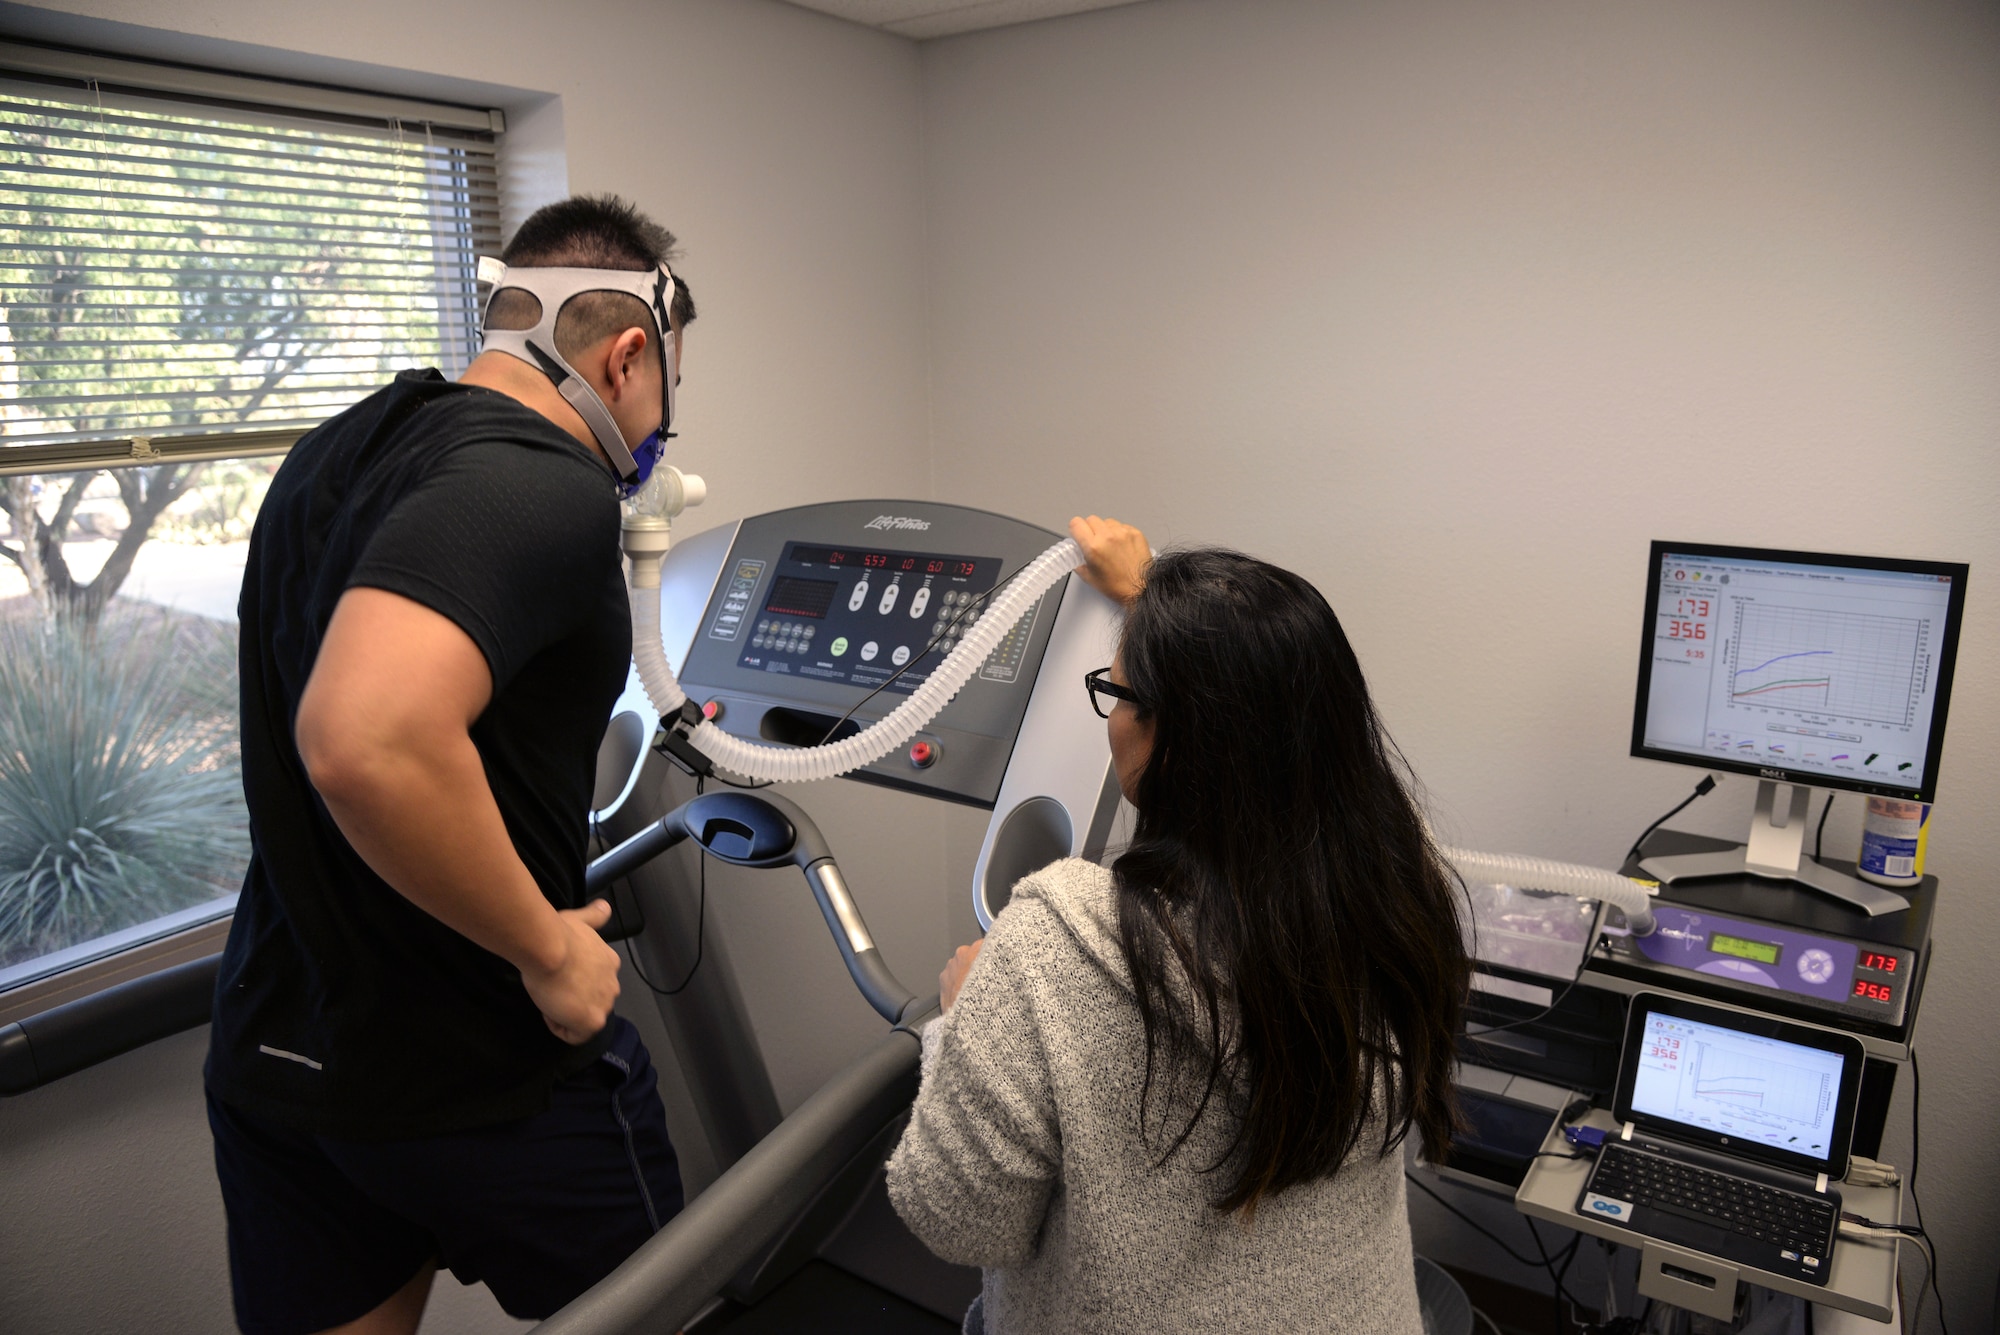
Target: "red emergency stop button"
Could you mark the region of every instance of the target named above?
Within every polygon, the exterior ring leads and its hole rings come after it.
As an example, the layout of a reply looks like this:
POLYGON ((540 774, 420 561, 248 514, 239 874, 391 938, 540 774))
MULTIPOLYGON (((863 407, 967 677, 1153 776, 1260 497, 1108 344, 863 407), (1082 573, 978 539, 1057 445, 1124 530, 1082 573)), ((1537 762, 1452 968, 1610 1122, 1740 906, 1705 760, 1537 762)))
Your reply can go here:
POLYGON ((935 763, 942 749, 937 743, 924 740, 913 741, 908 750, 908 758, 913 767, 920 769, 928 768, 935 763))
POLYGON ((703 718, 707 721, 714 722, 722 716, 724 707, 721 701, 713 699, 703 704, 701 711, 703 718))

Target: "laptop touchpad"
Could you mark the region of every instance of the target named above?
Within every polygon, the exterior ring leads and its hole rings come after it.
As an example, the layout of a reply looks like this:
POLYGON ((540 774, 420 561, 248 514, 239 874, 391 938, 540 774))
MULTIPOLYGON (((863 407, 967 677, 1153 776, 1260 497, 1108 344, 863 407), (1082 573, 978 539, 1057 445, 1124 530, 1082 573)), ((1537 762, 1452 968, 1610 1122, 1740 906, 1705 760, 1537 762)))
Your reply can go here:
POLYGON ((1660 1239, 1711 1254, 1719 1254, 1728 1235, 1725 1230, 1707 1225, 1681 1215, 1656 1208, 1650 1212, 1652 1217, 1647 1221, 1647 1231, 1660 1239))

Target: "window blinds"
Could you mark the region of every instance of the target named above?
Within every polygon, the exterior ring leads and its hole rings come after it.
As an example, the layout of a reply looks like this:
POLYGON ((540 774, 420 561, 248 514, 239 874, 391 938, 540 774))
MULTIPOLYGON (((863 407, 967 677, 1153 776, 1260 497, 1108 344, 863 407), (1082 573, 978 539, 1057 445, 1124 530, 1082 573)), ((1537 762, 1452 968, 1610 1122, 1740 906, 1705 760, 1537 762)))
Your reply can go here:
POLYGON ((173 438, 211 458, 234 442, 281 441, 372 392, 402 367, 433 364, 453 375, 477 352, 476 257, 500 248, 495 134, 435 123, 325 115, 0 75, 0 467, 19 472, 29 449, 48 466, 91 453, 148 458, 152 437, 173 438))

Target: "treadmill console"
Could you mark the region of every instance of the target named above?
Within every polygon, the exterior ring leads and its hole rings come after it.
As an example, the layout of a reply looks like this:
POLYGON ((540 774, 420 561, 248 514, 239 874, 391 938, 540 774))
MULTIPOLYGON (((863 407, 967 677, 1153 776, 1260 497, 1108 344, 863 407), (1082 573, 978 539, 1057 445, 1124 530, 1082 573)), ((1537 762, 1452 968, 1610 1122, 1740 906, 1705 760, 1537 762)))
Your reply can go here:
MULTIPOLYGON (((1062 535, 988 512, 937 503, 858 501, 820 504, 755 516, 738 524, 695 628, 679 677, 690 698, 708 707, 717 726, 744 738, 797 746, 838 740, 890 712, 924 682, 971 627, 983 605, 981 599, 1062 535)), ((1050 591, 992 653, 958 695, 909 745, 856 772, 854 777, 988 808, 995 804, 1057 615, 1074 579, 1050 591)))

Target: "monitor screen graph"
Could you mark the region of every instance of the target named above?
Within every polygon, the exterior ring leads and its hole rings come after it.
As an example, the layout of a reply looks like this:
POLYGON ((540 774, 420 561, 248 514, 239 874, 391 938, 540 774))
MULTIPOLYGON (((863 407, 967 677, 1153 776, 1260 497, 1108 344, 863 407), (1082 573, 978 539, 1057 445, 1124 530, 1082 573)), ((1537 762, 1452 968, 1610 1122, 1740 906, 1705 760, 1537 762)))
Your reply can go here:
POLYGON ((1966 567, 1960 565, 1657 542, 1653 543, 1633 754, 1821 786, 1931 800, 1963 606, 1966 567))
POLYGON ((1832 1156, 1844 1062, 1841 1054, 1655 1011, 1646 1017, 1631 1098, 1632 1110, 1699 1130, 1826 1161, 1832 1156))

